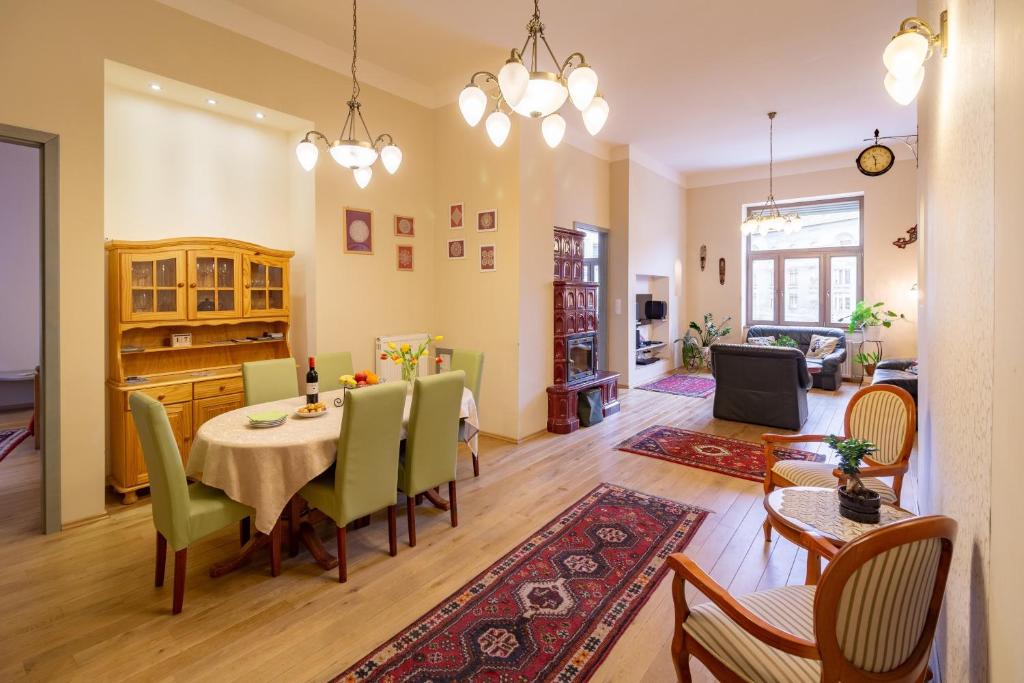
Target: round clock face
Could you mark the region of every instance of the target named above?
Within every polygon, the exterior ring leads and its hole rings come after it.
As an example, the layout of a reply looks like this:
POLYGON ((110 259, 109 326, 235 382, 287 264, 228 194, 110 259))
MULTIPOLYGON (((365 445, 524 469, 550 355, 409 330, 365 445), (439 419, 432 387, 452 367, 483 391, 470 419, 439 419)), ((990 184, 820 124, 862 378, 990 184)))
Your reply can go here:
POLYGON ((894 162, 894 155, 891 149, 883 145, 875 144, 863 150, 857 158, 856 162, 859 170, 866 175, 871 176, 876 176, 881 175, 888 171, 892 166, 894 162))

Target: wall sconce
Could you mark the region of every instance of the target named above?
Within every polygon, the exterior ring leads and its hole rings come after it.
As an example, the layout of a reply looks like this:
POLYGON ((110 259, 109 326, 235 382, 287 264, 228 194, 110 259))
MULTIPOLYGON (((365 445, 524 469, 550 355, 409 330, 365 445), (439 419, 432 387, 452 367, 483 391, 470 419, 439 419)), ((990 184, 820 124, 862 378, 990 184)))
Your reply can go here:
POLYGON ((940 15, 940 24, 939 31, 935 32, 926 21, 918 17, 911 17, 904 20, 883 53, 883 62, 888 71, 884 81, 885 89, 896 102, 902 105, 907 105, 915 99, 923 82, 925 72, 923 63, 933 55, 936 44, 941 47, 942 55, 946 57, 948 46, 948 11, 943 11, 940 15))

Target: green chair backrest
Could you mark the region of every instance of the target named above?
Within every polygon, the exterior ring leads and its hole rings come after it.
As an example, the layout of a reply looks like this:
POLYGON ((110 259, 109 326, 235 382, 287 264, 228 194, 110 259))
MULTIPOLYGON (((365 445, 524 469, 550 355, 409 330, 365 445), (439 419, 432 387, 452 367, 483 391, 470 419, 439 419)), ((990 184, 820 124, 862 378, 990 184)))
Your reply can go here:
POLYGON ((252 405, 299 396, 295 359, 290 358, 276 359, 242 363, 242 371, 244 386, 245 405, 252 405))
POLYGON ((451 369, 464 371, 465 375, 465 385, 473 394, 478 410, 481 402, 480 395, 484 357, 484 352, 455 349, 452 354, 451 369))
POLYGON ((340 524, 344 524, 396 503, 399 455, 403 417, 408 385, 404 382, 391 382, 352 391, 346 395, 338 446, 335 479, 336 498, 341 507, 335 520, 340 524))
POLYGON ((465 373, 460 370, 415 379, 411 411, 407 429, 404 470, 404 481, 400 482, 400 487, 408 494, 417 494, 444 483, 455 480, 458 448, 459 420, 465 377, 465 373))
POLYGON ((321 393, 342 388, 338 377, 348 374, 354 374, 352 356, 349 351, 318 354, 315 358, 316 365, 319 377, 319 388, 321 393))
POLYGON ((179 550, 189 545, 189 509, 190 501, 187 482, 179 450, 164 407, 159 401, 137 391, 130 395, 129 402, 134 423, 139 436, 149 477, 153 518, 156 528, 167 540, 173 549, 179 550))

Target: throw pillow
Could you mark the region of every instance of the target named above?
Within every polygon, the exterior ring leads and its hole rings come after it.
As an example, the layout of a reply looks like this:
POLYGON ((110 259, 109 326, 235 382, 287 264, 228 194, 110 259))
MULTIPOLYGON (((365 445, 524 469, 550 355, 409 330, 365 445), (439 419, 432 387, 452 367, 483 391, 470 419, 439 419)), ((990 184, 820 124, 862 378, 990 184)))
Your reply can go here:
POLYGON ((775 341, 775 336, 765 336, 763 337, 747 337, 747 343, 753 345, 766 346, 770 346, 774 345, 775 341))
POLYGON ((822 358, 834 352, 838 344, 838 338, 828 336, 812 335, 806 355, 807 358, 822 358))

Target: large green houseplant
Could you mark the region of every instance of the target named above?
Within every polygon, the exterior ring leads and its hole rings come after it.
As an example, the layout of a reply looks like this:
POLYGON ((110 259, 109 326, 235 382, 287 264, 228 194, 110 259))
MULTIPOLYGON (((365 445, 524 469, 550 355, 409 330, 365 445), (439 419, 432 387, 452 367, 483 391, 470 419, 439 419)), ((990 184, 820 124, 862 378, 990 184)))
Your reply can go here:
POLYGON ((730 334, 732 330, 729 324, 732 318, 727 316, 721 322, 715 323, 713 313, 706 313, 703 317, 703 325, 693 320, 689 324, 689 328, 683 338, 674 341, 683 343, 683 362, 685 367, 692 371, 697 371, 704 365, 709 363, 710 354, 709 347, 722 338, 730 334))
POLYGON ((905 315, 886 309, 884 301, 870 304, 862 300, 857 302, 853 311, 849 317, 848 332, 854 332, 864 329, 866 339, 873 328, 890 328, 895 321, 906 320, 905 315))

